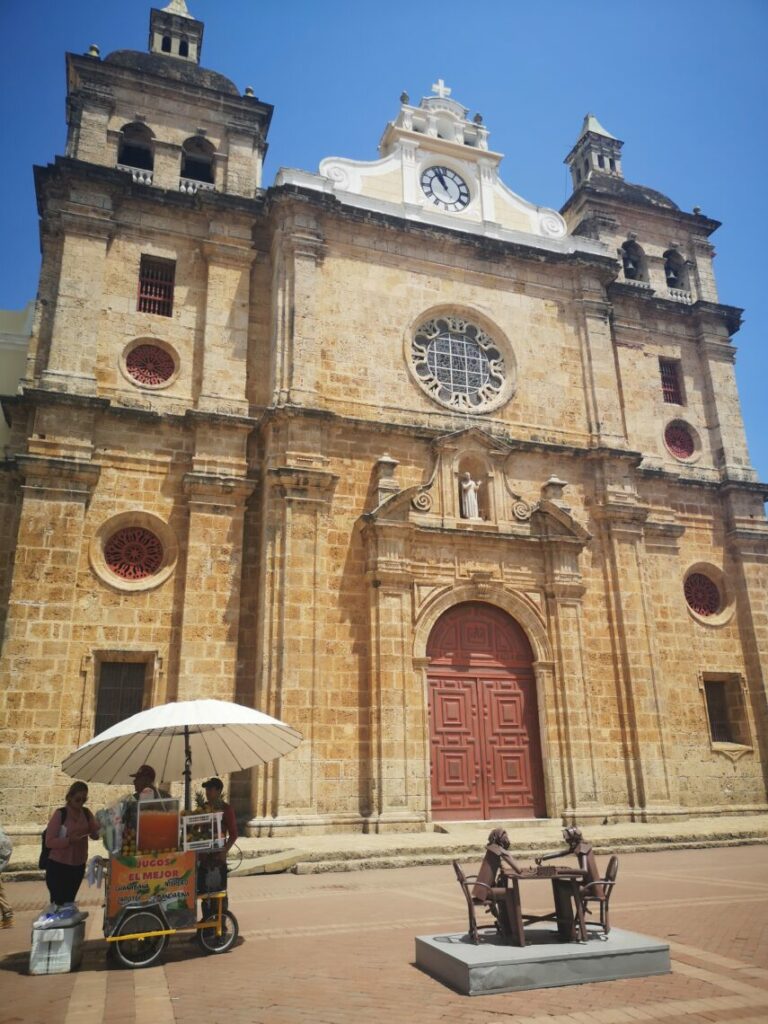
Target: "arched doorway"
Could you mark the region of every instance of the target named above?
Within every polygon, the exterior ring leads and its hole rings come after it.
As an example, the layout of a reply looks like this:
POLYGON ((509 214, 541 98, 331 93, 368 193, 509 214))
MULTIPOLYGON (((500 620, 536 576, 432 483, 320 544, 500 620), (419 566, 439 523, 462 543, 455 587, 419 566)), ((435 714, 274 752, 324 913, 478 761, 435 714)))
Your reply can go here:
POLYGON ((468 820, 545 816, 544 793, 532 649, 521 626, 502 610, 481 602, 466 602, 447 610, 434 625, 427 645, 430 731, 432 816, 437 820, 468 820))

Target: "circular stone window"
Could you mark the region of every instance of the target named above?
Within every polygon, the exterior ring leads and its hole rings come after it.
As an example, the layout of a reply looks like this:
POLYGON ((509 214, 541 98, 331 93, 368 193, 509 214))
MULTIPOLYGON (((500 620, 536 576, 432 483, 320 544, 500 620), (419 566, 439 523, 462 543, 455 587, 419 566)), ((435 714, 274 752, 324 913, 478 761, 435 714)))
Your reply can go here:
POLYGON ((178 360, 175 353, 171 348, 156 341, 139 340, 128 346, 124 352, 121 362, 121 368, 124 374, 131 382, 144 388, 157 389, 166 387, 173 383, 178 374, 178 360))
POLYGON ((178 545, 172 530, 158 517, 145 512, 135 511, 120 514, 111 518, 98 529, 91 542, 89 554, 92 567, 96 573, 104 582, 117 589, 132 591, 151 589, 165 581, 174 569, 178 553, 178 545))
POLYGON ((688 611, 695 620, 706 626, 721 626, 730 621, 736 608, 724 574, 719 568, 711 564, 702 562, 690 566, 684 576, 683 591, 688 611))
POLYGON ((684 595, 689 606, 698 616, 709 617, 718 614, 721 610, 721 595, 718 587, 706 574, 699 572, 693 572, 686 577, 684 584, 684 595))
POLYGON ((163 546, 159 538, 150 531, 142 527, 127 527, 119 530, 107 540, 104 550, 104 556, 107 567, 116 575, 125 580, 140 580, 155 574, 163 563, 163 546))
POLYGON ((691 428, 684 422, 680 420, 674 420, 667 425, 664 434, 665 445, 671 454, 679 460, 690 460, 696 450, 696 442, 691 428))
POLYGON ((512 382, 500 346, 487 332, 477 325, 456 316, 437 316, 421 324, 414 333, 409 352, 409 365, 417 381, 430 398, 449 408, 465 412, 486 412, 499 406, 511 396, 512 382))

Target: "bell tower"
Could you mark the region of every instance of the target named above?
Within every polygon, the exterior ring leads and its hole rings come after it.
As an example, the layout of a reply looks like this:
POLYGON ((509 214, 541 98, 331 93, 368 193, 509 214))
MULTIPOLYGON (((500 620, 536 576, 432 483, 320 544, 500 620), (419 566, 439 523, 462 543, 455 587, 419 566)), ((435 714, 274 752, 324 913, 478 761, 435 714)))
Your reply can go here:
POLYGON ((623 175, 621 164, 621 151, 623 143, 605 130, 593 114, 589 113, 585 117, 579 139, 564 160, 571 170, 574 191, 589 178, 594 171, 621 179, 623 175))
POLYGON ((149 51, 153 53, 164 54, 197 64, 200 62, 204 24, 191 15, 184 0, 171 0, 164 9, 152 9, 150 15, 149 51))

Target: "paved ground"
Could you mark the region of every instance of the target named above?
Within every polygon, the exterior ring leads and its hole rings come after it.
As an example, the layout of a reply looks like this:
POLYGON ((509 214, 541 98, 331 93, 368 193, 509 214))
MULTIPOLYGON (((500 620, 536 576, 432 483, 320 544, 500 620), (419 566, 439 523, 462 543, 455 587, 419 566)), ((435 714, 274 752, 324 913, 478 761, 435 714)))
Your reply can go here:
POLYGON ((90 910, 82 969, 70 975, 35 977, 25 975, 30 925, 45 897, 40 882, 14 882, 6 887, 17 910, 17 926, 0 933, 0 1024, 198 1024, 411 1024, 636 1024, 641 1021, 686 1024, 727 1021, 736 1024, 767 1024, 768 1014, 768 846, 622 855, 613 908, 614 924, 670 941, 674 970, 670 976, 469 999, 453 992, 413 967, 414 935, 465 929, 463 900, 449 867, 418 867, 327 875, 278 875, 232 879, 230 897, 241 926, 241 939, 234 951, 219 957, 205 957, 182 936, 172 938, 163 965, 143 971, 125 971, 105 962, 98 897, 84 887, 81 905, 90 910))

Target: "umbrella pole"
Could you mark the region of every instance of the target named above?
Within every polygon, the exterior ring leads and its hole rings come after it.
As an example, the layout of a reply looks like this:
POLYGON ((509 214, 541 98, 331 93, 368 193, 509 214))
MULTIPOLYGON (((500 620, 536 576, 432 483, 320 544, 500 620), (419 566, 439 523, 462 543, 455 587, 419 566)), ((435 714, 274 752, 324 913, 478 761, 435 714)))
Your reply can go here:
POLYGON ((185 810, 191 810, 191 749, 189 743, 189 730, 186 725, 184 729, 185 745, 185 757, 184 780, 184 788, 185 810))

